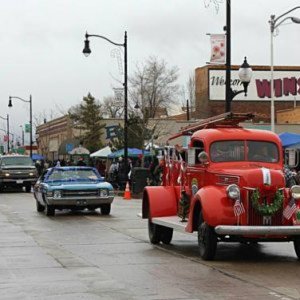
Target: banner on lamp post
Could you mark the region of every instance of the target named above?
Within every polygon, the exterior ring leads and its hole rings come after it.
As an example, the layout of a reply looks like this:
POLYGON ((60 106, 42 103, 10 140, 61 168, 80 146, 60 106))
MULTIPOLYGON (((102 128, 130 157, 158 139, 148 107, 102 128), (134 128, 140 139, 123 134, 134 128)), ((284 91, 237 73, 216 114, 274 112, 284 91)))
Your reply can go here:
POLYGON ((226 54, 226 35, 224 34, 210 34, 211 46, 211 54, 210 63, 215 64, 213 63, 221 64, 225 64, 226 54))
POLYGON ((25 124, 25 133, 30 133, 30 131, 31 127, 30 124, 25 124))
POLYGON ((3 140, 5 142, 9 141, 8 140, 8 135, 4 135, 3 140))

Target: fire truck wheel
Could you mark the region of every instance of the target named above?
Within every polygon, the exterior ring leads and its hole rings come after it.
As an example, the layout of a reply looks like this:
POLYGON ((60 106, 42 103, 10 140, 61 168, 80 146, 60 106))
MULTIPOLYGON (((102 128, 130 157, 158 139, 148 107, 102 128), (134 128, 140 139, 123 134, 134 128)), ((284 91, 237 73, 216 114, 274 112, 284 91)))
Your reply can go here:
POLYGON ((294 243, 294 247, 296 254, 299 260, 300 258, 300 237, 295 237, 294 243))
POLYGON ((161 240, 161 226, 158 225, 151 222, 149 218, 148 223, 148 231, 150 242, 153 244, 158 244, 161 240))
POLYGON ((160 238, 162 242, 163 243, 167 245, 170 244, 171 241, 173 236, 173 228, 166 227, 164 226, 160 226, 161 228, 160 227, 161 232, 161 236, 160 238))
POLYGON ((202 214, 201 212, 199 217, 198 236, 198 241, 200 256, 205 260, 212 260, 214 259, 217 247, 217 238, 213 228, 206 223, 203 218, 202 214))

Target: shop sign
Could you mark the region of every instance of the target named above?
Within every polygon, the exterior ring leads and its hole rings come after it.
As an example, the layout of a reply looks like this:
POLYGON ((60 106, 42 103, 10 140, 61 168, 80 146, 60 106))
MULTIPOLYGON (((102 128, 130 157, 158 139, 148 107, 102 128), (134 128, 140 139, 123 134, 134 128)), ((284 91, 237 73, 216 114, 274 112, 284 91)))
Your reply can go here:
MULTIPOLYGON (((300 94, 300 71, 274 71, 274 100, 281 101, 295 101, 300 94)), ((247 96, 241 93, 235 96, 234 100, 253 101, 270 101, 271 96, 270 71, 263 71, 255 70, 250 83, 249 83, 247 96)), ((225 100, 225 77, 226 79, 225 70, 209 70, 209 100, 225 100)), ((243 90, 243 86, 238 76, 238 70, 231 70, 231 86, 232 90, 243 90)))

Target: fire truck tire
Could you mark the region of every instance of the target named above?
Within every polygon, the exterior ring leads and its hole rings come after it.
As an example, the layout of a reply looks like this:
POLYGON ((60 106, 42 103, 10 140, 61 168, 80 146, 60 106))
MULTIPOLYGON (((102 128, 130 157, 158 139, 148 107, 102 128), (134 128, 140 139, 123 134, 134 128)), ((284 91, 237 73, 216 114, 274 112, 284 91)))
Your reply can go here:
POLYGON ((162 243, 167 245, 170 244, 171 241, 173 236, 173 228, 172 228, 161 226, 160 231, 161 229, 161 238, 160 238, 162 243))
POLYGON ((149 218, 148 223, 148 229, 149 239, 152 244, 158 244, 160 241, 161 236, 160 231, 160 226, 151 222, 149 218))
POLYGON ((198 236, 198 242, 200 255, 202 259, 207 260, 213 260, 215 256, 217 247, 217 238, 213 228, 206 223, 203 218, 203 217, 201 212, 199 217, 198 236))
POLYGON ((300 258, 300 237, 295 237, 294 242, 294 246, 295 252, 299 260, 300 258))

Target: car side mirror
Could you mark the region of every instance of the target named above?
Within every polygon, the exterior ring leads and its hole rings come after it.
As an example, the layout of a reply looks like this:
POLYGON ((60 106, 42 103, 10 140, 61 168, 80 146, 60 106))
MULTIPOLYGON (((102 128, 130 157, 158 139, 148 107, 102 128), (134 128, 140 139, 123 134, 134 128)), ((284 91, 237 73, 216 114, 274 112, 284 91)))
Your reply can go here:
POLYGON ((208 156, 207 152, 203 151, 199 153, 198 156, 198 160, 201 164, 206 165, 208 164, 208 156))

